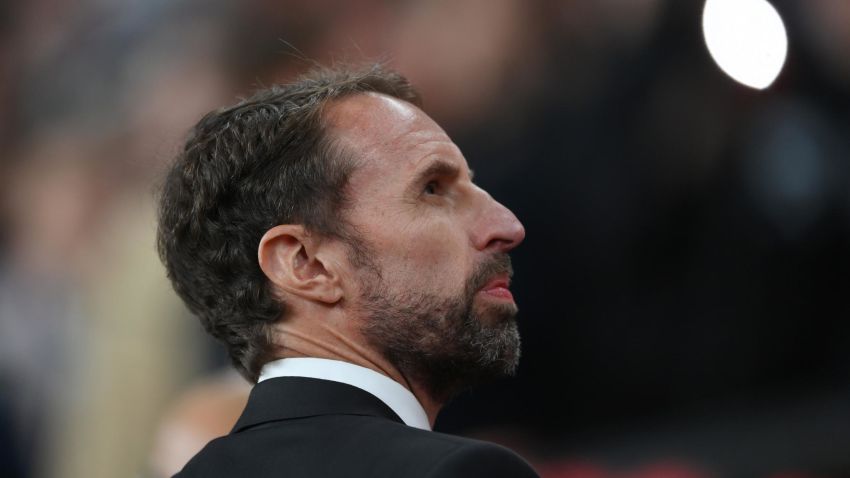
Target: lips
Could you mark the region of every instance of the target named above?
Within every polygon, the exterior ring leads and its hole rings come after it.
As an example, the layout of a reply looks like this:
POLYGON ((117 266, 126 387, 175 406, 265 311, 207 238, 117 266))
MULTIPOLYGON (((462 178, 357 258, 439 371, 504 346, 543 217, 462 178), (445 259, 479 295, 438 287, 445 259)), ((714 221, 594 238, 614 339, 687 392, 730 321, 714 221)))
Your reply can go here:
POLYGON ((481 288, 481 292, 490 296, 502 299, 513 301, 513 296, 509 289, 509 280, 505 277, 499 277, 488 282, 485 286, 481 288))

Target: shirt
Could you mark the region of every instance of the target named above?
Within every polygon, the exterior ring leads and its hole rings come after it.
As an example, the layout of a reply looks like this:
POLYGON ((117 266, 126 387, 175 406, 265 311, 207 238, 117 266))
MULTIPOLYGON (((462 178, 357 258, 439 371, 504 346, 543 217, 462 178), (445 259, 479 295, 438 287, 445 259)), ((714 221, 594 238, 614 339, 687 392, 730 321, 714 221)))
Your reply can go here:
POLYGON ((312 378, 333 381, 350 385, 366 391, 380 400, 396 413, 406 425, 426 430, 431 430, 430 422, 425 411, 412 392, 397 382, 374 370, 346 362, 334 360, 315 358, 286 358, 272 361, 263 366, 258 382, 273 378, 286 376, 312 378))

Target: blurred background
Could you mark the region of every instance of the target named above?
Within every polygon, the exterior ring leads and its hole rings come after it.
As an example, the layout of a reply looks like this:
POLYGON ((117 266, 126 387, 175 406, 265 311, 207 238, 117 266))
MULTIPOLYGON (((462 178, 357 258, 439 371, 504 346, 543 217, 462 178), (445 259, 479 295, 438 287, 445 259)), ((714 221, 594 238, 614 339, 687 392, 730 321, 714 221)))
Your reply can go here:
POLYGON ((527 227, 527 240, 513 255, 525 355, 518 377, 472 391, 445 408, 436 429, 494 440, 519 450, 548 478, 850 477, 850 17, 847 0, 775 0, 789 34, 789 58, 773 87, 761 92, 737 84, 718 69, 706 50, 701 25, 702 0, 247 0, 239 2, 199 0, 34 0, 0 2, 0 475, 8 478, 170 476, 209 438, 226 433, 241 409, 248 386, 226 368, 227 358, 173 294, 154 251, 154 195, 156 184, 192 124, 206 111, 235 101, 259 87, 291 79, 315 61, 385 60, 422 89, 426 111, 447 129, 476 171, 477 182, 514 211, 527 227))

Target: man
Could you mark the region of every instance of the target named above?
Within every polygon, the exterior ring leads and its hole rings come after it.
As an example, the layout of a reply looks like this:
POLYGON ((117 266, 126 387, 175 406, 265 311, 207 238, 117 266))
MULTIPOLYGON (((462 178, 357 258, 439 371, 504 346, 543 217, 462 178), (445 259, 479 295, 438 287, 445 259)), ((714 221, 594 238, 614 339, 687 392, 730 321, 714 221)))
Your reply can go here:
POLYGON ((443 130, 418 108, 419 97, 402 76, 376 66, 364 71, 318 70, 292 84, 262 91, 235 106, 210 113, 198 123, 166 179, 161 199, 158 248, 176 290, 210 333, 225 343, 237 369, 255 385, 245 410, 230 435, 210 442, 177 476, 184 477, 479 477, 536 477, 535 472, 516 454, 500 446, 429 431, 443 403, 474 383, 513 373, 519 358, 519 337, 514 319, 517 309, 508 287, 512 271, 507 253, 524 239, 524 228, 511 212, 474 184, 465 158, 443 130))

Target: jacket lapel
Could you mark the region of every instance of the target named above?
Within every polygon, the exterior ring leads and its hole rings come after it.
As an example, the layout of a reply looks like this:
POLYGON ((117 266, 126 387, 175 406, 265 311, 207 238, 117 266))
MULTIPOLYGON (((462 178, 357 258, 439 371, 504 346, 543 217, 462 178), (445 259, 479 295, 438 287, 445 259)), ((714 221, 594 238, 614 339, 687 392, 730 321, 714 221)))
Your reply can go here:
POLYGON ((385 404, 376 397, 356 387, 338 382, 300 377, 279 377, 266 380, 255 385, 250 394, 246 407, 231 433, 236 433, 251 427, 267 422, 321 415, 356 415, 380 417, 403 423, 401 419, 385 404))

